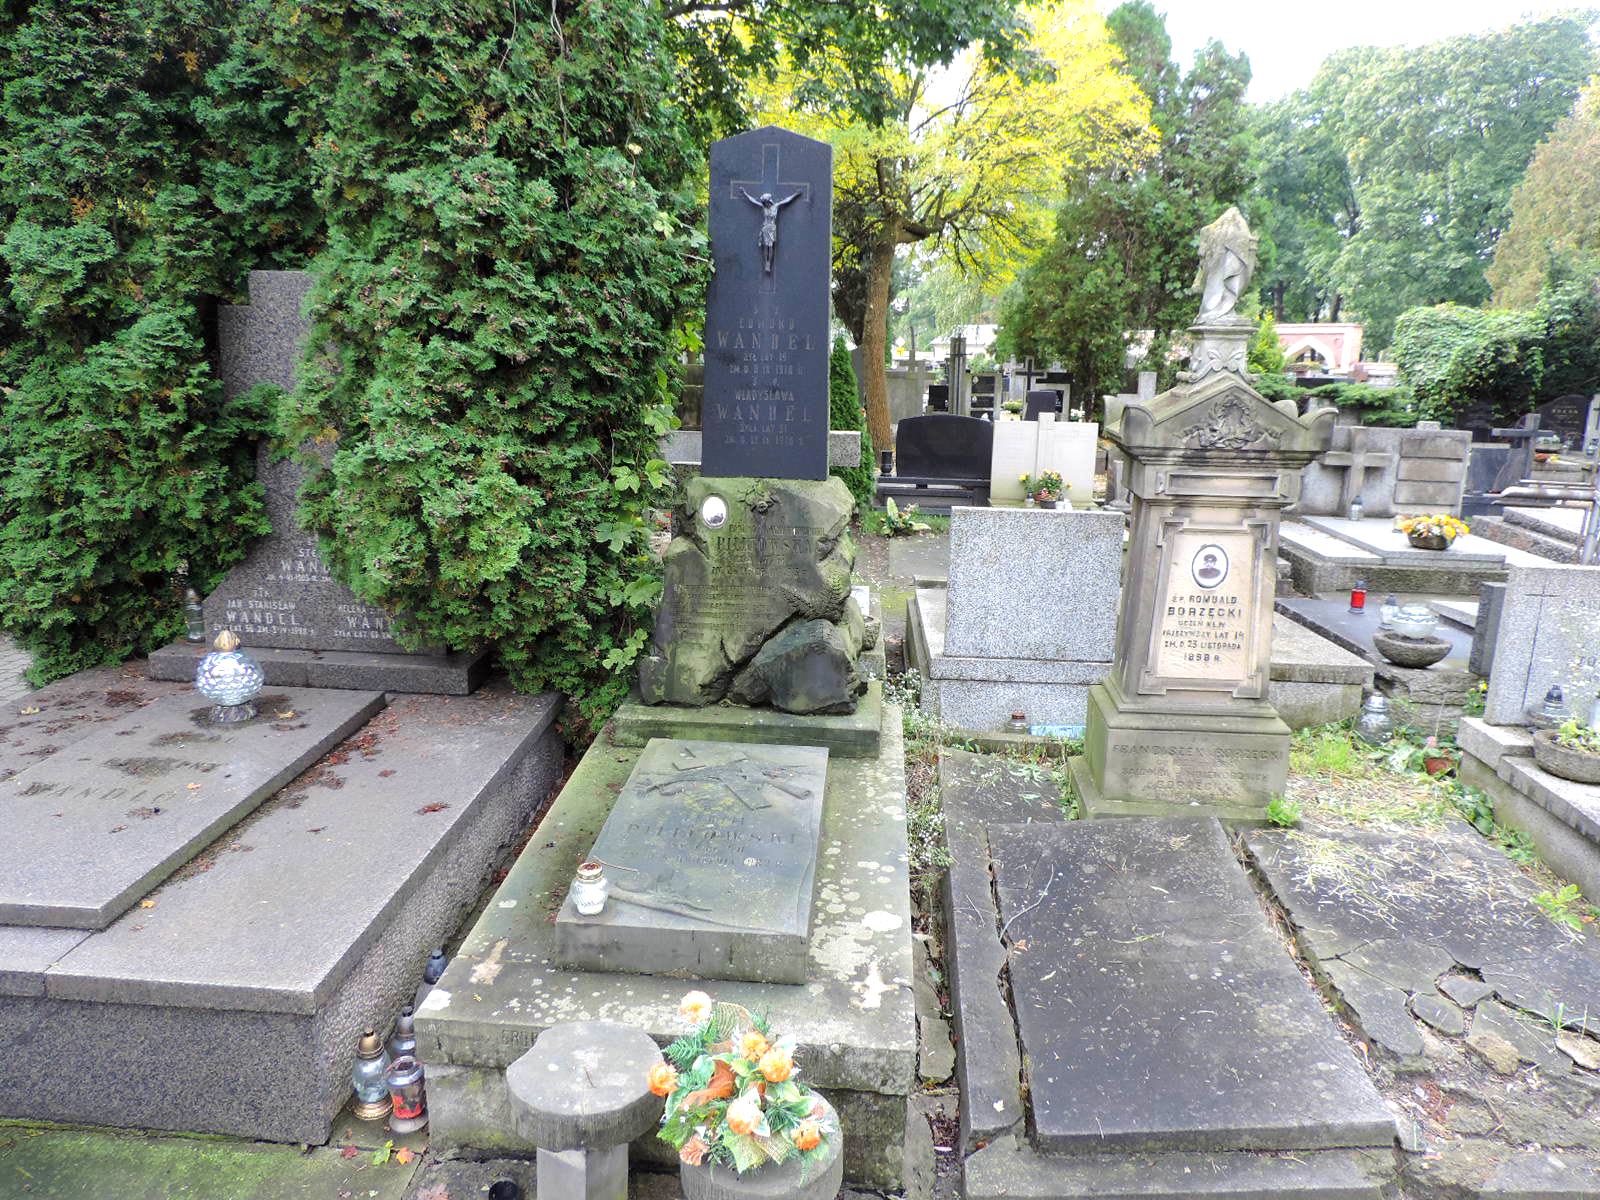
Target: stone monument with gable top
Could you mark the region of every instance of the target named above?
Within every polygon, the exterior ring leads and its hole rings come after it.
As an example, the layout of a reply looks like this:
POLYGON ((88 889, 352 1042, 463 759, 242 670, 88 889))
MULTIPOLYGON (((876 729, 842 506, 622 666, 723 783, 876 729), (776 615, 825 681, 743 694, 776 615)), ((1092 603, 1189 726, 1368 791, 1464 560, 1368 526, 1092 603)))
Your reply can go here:
POLYGON ((709 227, 714 271, 707 294, 703 474, 687 484, 664 560, 663 592, 647 653, 641 660, 639 690, 644 703, 703 707, 727 701, 799 714, 853 713, 867 682, 857 660, 874 635, 849 590, 855 550, 848 531, 855 504, 846 486, 828 474, 828 327, 831 238, 831 146, 774 126, 718 141, 712 148, 709 227))
POLYGON ((1272 404, 1252 388, 1245 351, 1254 326, 1234 310, 1254 269, 1256 240, 1235 208, 1200 234, 1201 266, 1194 288, 1203 297, 1190 368, 1176 387, 1145 402, 1128 401, 1107 434, 1126 460, 1132 526, 1112 674, 1090 690, 1084 756, 1072 761, 1074 777, 1089 816, 1204 812, 1236 819, 1257 819, 1286 782, 1290 731, 1267 700, 1280 511, 1297 495, 1298 470, 1328 445, 1336 413, 1330 408, 1300 418, 1293 400, 1272 404))

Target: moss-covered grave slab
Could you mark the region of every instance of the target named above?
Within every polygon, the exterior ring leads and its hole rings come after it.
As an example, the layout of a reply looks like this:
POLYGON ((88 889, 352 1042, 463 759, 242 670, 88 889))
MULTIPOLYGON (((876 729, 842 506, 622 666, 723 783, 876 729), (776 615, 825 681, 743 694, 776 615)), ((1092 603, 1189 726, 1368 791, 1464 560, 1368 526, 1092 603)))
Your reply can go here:
POLYGON ((529 1150, 515 1143, 503 1082, 503 1070, 546 1028, 560 1021, 604 1019, 642 1028, 664 1046, 690 1029, 677 1010, 681 996, 693 987, 768 1014, 776 1027, 795 1036, 803 1077, 834 1100, 846 1124, 846 1178, 887 1188, 900 1184, 906 1100, 915 1082, 917 1044, 913 1001, 903 745, 899 709, 885 705, 880 751, 871 758, 829 759, 806 982, 798 984, 693 981, 682 978, 575 970, 562 967, 554 916, 641 753, 602 734, 588 752, 417 1015, 418 1046, 428 1066, 434 1148, 469 1155, 529 1150))

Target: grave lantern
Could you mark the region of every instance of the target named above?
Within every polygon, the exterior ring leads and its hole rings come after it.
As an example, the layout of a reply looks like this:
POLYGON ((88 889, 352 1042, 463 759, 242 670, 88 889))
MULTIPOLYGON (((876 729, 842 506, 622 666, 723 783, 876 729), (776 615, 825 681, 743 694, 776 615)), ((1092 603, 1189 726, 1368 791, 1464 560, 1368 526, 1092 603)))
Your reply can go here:
POLYGON ((352 1084, 356 1100, 352 1112, 356 1119, 366 1121, 380 1120, 391 1113, 391 1103, 386 1078, 389 1060, 383 1044, 373 1028, 366 1028, 359 1040, 352 1072, 352 1084))

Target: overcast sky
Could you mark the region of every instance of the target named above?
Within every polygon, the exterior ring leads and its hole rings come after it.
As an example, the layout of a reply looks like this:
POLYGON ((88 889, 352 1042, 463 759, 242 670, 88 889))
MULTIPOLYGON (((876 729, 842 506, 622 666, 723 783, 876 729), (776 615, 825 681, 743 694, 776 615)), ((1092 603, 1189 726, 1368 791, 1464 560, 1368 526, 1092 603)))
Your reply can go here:
MULTIPOLYGON (((1447 37, 1507 26, 1523 16, 1541 16, 1578 5, 1537 0, 1323 0, 1316 4, 1295 0, 1153 0, 1157 9, 1165 12, 1176 61, 1187 68, 1196 49, 1215 36, 1233 52, 1246 51, 1254 73, 1248 98, 1258 102, 1276 99, 1309 82, 1323 58, 1335 50, 1354 45, 1417 45, 1447 37)), ((1105 0, 1101 6, 1109 12, 1117 0, 1105 0)))

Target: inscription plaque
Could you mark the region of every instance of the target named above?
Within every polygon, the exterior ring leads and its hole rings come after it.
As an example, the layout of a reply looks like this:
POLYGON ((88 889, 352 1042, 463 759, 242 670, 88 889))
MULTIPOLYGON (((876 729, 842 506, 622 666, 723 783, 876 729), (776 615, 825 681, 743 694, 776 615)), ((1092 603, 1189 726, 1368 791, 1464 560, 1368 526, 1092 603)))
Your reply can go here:
POLYGON ((562 955, 569 965, 586 969, 798 984, 804 979, 828 754, 825 748, 730 743, 658 738, 648 742, 589 855, 603 864, 612 891, 603 912, 583 917, 567 897, 555 921, 562 955))
POLYGON ((709 225, 713 270, 707 297, 702 425, 704 475, 813 479, 827 478, 829 311, 831 236, 831 146, 776 127, 767 127, 716 142, 711 149, 709 225))
POLYGON ((1153 636, 1154 673, 1167 678, 1234 684, 1243 682, 1252 670, 1249 653, 1254 621, 1253 538, 1248 531, 1182 530, 1168 538, 1164 589, 1153 636))

